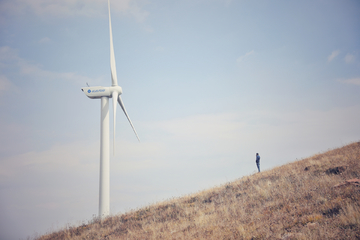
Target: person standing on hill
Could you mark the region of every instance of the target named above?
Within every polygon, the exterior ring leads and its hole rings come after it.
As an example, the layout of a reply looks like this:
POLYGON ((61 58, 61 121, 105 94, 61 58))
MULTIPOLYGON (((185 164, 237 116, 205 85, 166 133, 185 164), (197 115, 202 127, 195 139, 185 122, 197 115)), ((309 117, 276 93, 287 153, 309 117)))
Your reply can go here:
POLYGON ((256 155, 256 163, 258 170, 259 173, 260 171, 260 156, 257 152, 256 155))

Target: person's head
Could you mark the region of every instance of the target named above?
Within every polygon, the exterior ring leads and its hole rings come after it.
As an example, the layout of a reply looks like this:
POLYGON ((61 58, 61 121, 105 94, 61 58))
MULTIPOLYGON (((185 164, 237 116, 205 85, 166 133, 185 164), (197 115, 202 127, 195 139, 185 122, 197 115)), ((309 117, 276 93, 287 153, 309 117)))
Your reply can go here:
POLYGON ((257 156, 260 154, 256 153, 256 157, 257 156))

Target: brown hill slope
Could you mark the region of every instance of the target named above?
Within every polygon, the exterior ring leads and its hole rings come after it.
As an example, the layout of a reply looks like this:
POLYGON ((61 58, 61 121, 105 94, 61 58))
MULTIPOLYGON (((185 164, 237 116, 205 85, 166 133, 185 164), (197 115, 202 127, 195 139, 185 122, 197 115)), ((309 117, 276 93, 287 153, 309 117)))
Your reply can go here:
POLYGON ((77 227, 68 227, 63 230, 39 237, 38 240, 53 239, 360 239, 360 188, 356 181, 344 183, 348 180, 360 178, 360 141, 349 145, 266 171, 242 178, 227 184, 188 196, 163 202, 124 214, 110 217, 102 221, 94 220, 88 224, 77 227))

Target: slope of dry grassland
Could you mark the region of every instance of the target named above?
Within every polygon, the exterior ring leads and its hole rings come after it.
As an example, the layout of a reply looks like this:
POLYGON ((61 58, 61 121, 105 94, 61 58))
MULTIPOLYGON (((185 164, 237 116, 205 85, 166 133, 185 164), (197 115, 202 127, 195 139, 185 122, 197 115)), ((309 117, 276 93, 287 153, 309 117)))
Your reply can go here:
POLYGON ((76 227, 67 227, 60 231, 41 236, 38 240, 53 239, 360 239, 360 187, 355 184, 345 184, 333 187, 353 178, 360 178, 360 141, 349 145, 266 171, 247 176, 230 183, 191 195, 159 203, 120 215, 110 217, 102 221, 95 219, 88 224, 76 227))

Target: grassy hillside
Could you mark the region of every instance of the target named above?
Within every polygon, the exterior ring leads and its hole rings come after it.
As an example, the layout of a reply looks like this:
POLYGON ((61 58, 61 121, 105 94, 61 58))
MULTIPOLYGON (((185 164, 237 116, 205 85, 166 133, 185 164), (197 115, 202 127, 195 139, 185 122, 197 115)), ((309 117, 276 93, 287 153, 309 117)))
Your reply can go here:
POLYGON ((102 221, 94 220, 88 224, 76 227, 68 227, 63 230, 39 237, 38 240, 53 239, 360 239, 360 187, 355 182, 344 184, 346 180, 360 178, 360 141, 349 145, 266 171, 247 176, 230 183, 191 195, 156 204, 120 215, 110 217, 102 221))

